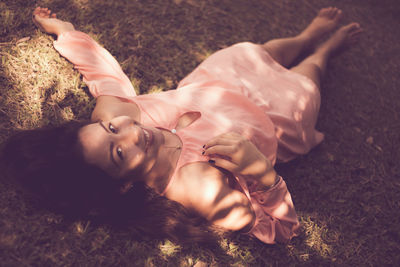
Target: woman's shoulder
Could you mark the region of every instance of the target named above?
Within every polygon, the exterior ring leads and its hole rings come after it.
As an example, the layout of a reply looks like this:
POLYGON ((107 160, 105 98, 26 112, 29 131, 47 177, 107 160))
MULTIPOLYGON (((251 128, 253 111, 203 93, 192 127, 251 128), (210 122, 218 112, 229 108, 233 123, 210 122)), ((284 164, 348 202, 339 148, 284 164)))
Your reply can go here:
POLYGON ((193 211, 214 224, 230 230, 239 230, 253 223, 254 215, 250 202, 244 193, 234 189, 230 185, 230 174, 213 167, 206 162, 195 162, 184 166, 179 171, 166 195, 167 197, 180 203, 188 209, 193 211))
POLYGON ((206 162, 192 162, 194 163, 187 164, 181 167, 177 172, 166 194, 166 197, 179 202, 188 208, 195 203, 192 202, 204 201, 208 198, 214 198, 218 193, 218 189, 229 186, 228 179, 226 175, 206 162))
POLYGON ((212 166, 206 162, 193 162, 180 168, 176 174, 168 190, 165 195, 169 198, 178 202, 185 206, 186 208, 194 210, 203 215, 205 215, 209 212, 211 207, 215 206, 217 202, 221 199, 221 195, 224 195, 233 190, 230 185, 230 181, 229 174, 222 171, 212 166))
POLYGON ((129 116, 134 119, 139 121, 141 116, 141 112, 139 107, 136 103, 123 98, 112 96, 104 95, 97 97, 96 101, 96 105, 92 113, 92 121, 96 121, 103 120, 103 121, 111 119, 118 116, 129 116))

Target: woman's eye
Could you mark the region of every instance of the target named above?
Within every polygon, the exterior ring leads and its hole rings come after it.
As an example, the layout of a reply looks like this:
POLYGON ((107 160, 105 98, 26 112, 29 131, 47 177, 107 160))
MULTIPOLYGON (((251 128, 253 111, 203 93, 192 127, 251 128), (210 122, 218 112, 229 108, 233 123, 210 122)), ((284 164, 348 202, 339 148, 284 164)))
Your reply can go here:
POLYGON ((110 122, 109 126, 109 130, 113 133, 117 133, 117 130, 110 122))
POLYGON ((117 155, 121 158, 119 159, 123 159, 122 150, 119 146, 116 151, 117 151, 117 155))

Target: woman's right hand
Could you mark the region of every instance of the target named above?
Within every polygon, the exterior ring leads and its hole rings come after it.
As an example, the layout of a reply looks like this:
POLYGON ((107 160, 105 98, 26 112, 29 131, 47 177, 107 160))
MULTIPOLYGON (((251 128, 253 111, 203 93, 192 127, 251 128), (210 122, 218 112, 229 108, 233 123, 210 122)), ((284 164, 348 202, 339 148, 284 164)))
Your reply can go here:
POLYGON ((230 132, 218 136, 207 142, 204 146, 204 155, 208 156, 210 160, 209 163, 227 170, 234 174, 239 174, 249 176, 259 180, 265 186, 272 186, 275 182, 276 174, 271 163, 256 147, 252 142, 235 132, 230 132))

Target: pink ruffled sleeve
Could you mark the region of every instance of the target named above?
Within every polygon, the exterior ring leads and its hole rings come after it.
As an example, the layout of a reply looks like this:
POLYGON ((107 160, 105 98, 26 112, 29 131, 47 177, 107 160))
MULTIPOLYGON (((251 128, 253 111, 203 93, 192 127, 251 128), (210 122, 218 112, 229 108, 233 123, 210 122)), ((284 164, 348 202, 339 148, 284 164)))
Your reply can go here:
POLYGON ((285 181, 280 177, 278 182, 271 188, 265 191, 258 191, 252 192, 251 188, 256 188, 256 184, 250 185, 248 189, 244 178, 238 176, 240 186, 241 186, 250 200, 256 216, 255 226, 247 233, 265 243, 272 244, 278 242, 286 242, 293 237, 298 235, 300 225, 297 217, 291 196, 287 188, 285 181))
POLYGON ((102 95, 110 95, 124 98, 136 96, 135 91, 128 77, 125 75, 120 66, 113 56, 96 42, 87 34, 77 31, 70 31, 59 35, 57 41, 54 42, 54 46, 57 51, 75 65, 75 67, 83 76, 83 81, 87 84, 91 94, 95 97, 102 95))

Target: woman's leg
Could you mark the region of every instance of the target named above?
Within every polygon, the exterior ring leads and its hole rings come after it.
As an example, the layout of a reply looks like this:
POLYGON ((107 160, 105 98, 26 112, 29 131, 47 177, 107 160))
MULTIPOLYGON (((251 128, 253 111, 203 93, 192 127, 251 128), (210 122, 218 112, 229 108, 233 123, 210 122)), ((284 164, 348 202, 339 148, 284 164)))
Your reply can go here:
POLYGON ((327 33, 331 32, 337 26, 340 19, 342 11, 340 9, 332 7, 320 9, 318 14, 302 33, 296 36, 288 38, 276 39, 266 42, 263 46, 268 52, 277 62, 286 67, 289 67, 298 56, 303 52, 309 49, 314 43, 318 41, 327 33))
POLYGON ((58 36, 64 32, 70 31, 74 31, 75 30, 74 26, 70 23, 65 21, 62 21, 56 18, 56 14, 51 12, 48 8, 44 8, 38 7, 34 10, 32 18, 34 23, 34 24, 44 32, 51 34, 54 34, 58 36))
POLYGON ((336 51, 346 45, 351 44, 356 41, 357 37, 363 31, 358 23, 350 23, 349 25, 343 26, 339 29, 325 42, 318 47, 315 52, 306 58, 298 65, 290 69, 293 71, 301 74, 309 78, 314 81, 316 85, 320 88, 321 79, 324 75, 326 71, 328 60, 332 55, 336 51))

